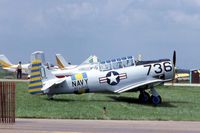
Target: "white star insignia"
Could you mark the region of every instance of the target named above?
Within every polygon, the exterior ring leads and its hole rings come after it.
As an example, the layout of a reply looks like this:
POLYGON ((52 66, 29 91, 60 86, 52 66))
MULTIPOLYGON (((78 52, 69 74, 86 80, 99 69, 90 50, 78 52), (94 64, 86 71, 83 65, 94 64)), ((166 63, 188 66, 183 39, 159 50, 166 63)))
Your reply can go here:
POLYGON ((117 80, 116 80, 118 76, 119 75, 113 75, 115 74, 111 73, 111 76, 106 78, 110 79, 110 84, 114 83, 113 82, 117 83, 117 80))

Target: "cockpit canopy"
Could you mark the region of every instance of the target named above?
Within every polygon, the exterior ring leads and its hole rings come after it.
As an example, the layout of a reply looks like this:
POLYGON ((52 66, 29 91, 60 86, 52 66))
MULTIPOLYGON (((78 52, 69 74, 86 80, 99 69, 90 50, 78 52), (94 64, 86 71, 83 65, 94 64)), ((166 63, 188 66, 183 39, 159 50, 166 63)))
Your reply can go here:
POLYGON ((127 67, 134 66, 134 62, 135 64, 133 56, 126 56, 128 57, 124 57, 110 60, 105 61, 101 61, 99 65, 100 71, 108 71, 114 69, 118 69, 127 67))

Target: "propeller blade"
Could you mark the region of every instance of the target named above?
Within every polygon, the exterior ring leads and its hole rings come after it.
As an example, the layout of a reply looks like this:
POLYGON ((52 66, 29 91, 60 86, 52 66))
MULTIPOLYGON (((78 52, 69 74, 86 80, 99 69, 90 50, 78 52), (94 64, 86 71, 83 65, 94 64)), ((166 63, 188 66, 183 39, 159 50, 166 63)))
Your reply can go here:
POLYGON ((174 51, 173 56, 173 64, 175 68, 176 65, 176 51, 174 51))
POLYGON ((173 58, 173 67, 174 65, 173 73, 174 73, 172 82, 174 82, 176 74, 176 51, 174 49, 173 58))

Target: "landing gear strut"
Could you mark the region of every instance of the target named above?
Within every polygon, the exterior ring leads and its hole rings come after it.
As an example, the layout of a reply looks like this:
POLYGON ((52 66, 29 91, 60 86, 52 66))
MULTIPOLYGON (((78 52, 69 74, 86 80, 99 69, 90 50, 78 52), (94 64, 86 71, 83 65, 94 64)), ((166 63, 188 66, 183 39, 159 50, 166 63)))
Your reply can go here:
POLYGON ((150 97, 149 93, 148 93, 144 91, 140 91, 139 99, 140 103, 146 104, 147 103, 150 101, 150 97))
POLYGON ((155 89, 156 88, 152 87, 150 89, 150 93, 152 94, 150 98, 150 94, 145 91, 144 90, 140 91, 139 100, 140 103, 145 104, 149 102, 150 102, 154 105, 156 106, 160 104, 162 101, 161 97, 155 89))

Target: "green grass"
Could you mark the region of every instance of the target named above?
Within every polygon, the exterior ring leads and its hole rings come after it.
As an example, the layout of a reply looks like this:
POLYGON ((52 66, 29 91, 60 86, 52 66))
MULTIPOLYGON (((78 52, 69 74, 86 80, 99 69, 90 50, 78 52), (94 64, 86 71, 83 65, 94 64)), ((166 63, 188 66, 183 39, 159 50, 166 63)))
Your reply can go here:
POLYGON ((18 118, 45 118, 68 119, 109 119, 132 120, 174 120, 178 121, 181 120, 185 120, 200 121, 200 87, 170 87, 162 86, 157 89, 162 97, 163 103, 159 106, 155 107, 151 104, 147 104, 143 105, 138 103, 138 93, 124 93, 119 95, 113 94, 89 94, 75 95, 69 94, 59 95, 55 96, 55 101, 48 101, 46 96, 33 96, 27 93, 27 83, 17 83, 16 94, 16 114, 18 118), (104 115, 103 107, 106 107, 107 111, 104 115))
POLYGON ((15 78, 15 75, 17 74, 10 72, 9 72, 5 70, 4 71, 0 65, 0 78, 7 78, 5 77, 10 78, 15 78))

